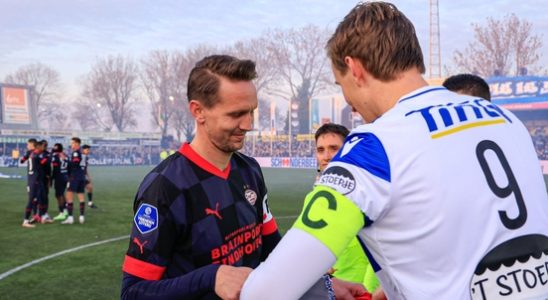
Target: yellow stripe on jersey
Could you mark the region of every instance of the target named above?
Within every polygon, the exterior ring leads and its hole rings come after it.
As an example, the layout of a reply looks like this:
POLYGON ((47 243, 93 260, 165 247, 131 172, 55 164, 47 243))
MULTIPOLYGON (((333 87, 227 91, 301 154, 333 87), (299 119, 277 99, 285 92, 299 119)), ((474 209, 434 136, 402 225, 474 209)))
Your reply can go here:
POLYGON ((496 119, 498 120, 483 121, 470 123, 450 129, 439 133, 433 134, 431 137, 434 139, 449 135, 457 132, 475 127, 491 125, 505 123, 507 122, 503 119, 496 119))
POLYGON ((357 233, 364 225, 364 216, 361 210, 350 200, 338 192, 330 188, 323 186, 317 186, 305 198, 303 210, 293 226, 293 228, 298 228, 312 235, 318 239, 331 250, 333 254, 337 257, 341 254, 351 240, 356 237, 357 233))

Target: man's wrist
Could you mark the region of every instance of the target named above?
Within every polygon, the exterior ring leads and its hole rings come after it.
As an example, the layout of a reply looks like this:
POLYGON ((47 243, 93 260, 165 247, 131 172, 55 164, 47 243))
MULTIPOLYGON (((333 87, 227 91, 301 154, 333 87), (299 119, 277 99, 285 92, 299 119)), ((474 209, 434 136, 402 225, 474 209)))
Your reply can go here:
POLYGON ((331 274, 325 274, 324 276, 323 274, 324 284, 324 285, 327 291, 329 300, 334 300, 336 299, 335 294, 333 287, 332 276, 331 274))

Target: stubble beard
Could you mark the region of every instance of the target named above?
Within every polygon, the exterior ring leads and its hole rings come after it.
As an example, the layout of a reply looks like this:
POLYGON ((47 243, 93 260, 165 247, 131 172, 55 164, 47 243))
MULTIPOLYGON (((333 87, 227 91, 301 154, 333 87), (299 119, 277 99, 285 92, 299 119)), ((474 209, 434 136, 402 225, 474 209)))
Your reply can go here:
POLYGON ((227 154, 231 154, 243 148, 243 141, 240 146, 236 143, 231 143, 229 139, 223 143, 219 143, 215 142, 213 143, 216 148, 221 151, 227 154))

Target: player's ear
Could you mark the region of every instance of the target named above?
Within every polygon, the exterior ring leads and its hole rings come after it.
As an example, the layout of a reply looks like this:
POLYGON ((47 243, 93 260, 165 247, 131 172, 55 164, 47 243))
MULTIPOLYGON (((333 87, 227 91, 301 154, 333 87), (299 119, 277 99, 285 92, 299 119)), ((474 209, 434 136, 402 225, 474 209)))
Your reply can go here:
POLYGON ((200 102, 196 100, 191 100, 189 103, 189 110, 192 115, 197 122, 202 124, 205 119, 204 112, 204 108, 201 102, 200 102))
POLYGON ((349 69, 349 71, 351 74, 354 81, 358 87, 360 87, 365 83, 366 79, 366 74, 367 72, 359 59, 348 56, 346 56, 344 60, 349 69))

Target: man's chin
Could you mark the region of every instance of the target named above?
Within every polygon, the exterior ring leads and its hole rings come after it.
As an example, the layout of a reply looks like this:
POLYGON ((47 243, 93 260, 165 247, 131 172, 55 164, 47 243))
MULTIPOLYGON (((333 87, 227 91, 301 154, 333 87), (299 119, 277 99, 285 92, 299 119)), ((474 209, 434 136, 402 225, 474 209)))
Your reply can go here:
POLYGON ((243 143, 233 143, 229 145, 225 145, 224 147, 219 147, 220 150, 226 153, 232 153, 241 150, 243 147, 243 143))

